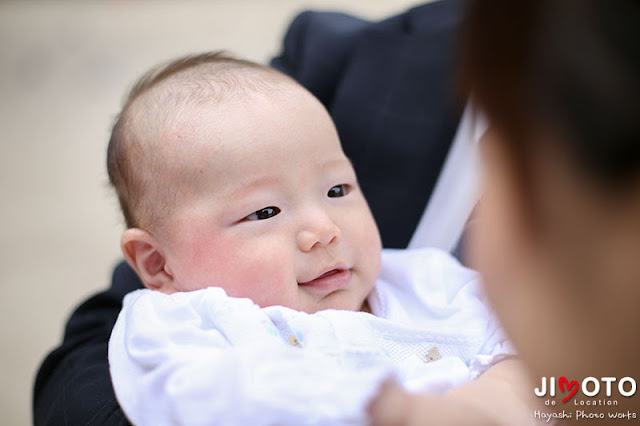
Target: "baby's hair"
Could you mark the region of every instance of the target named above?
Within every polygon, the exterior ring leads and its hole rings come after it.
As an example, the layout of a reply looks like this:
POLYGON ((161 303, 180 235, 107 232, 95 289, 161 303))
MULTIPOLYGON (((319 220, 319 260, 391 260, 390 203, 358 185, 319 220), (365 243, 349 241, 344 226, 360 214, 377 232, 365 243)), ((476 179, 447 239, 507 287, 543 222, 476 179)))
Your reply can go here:
POLYGON ((159 158, 157 143, 162 139, 162 129, 171 124, 175 118, 181 115, 186 107, 196 107, 252 92, 265 92, 278 89, 282 83, 294 85, 293 80, 272 68, 249 61, 235 58, 224 52, 212 52, 195 55, 185 56, 150 70, 141 77, 129 92, 113 127, 107 151, 107 165, 109 180, 116 192, 127 228, 148 228, 157 221, 160 216, 168 214, 171 208, 171 189, 176 182, 161 182, 163 177, 156 173, 143 173, 143 167, 153 168, 152 163, 159 158), (161 193, 162 197, 151 200, 150 193, 161 193))

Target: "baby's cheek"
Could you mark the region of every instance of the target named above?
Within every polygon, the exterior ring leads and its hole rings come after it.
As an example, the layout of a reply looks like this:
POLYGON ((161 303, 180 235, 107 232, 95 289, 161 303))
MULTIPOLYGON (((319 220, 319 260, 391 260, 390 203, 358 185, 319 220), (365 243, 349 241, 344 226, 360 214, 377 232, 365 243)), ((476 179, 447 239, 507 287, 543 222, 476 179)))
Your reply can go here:
POLYGON ((291 254, 287 252, 287 245, 269 238, 254 238, 244 243, 236 240, 220 248, 223 252, 216 262, 219 273, 217 274, 219 285, 225 289, 230 296, 249 298, 262 307, 278 304, 286 304, 293 290, 295 282, 291 254))
POLYGON ((355 242, 362 252, 366 254, 368 261, 372 263, 372 266, 378 265, 378 270, 379 268, 381 247, 381 240, 377 226, 372 216, 368 211, 363 212, 356 222, 350 226, 353 226, 357 236, 357 241, 355 242))
POLYGON ((220 239, 198 238, 193 238, 188 241, 184 241, 187 247, 181 254, 181 262, 180 269, 182 273, 179 277, 180 284, 184 290, 192 290, 214 286, 225 288, 230 284, 234 282, 233 272, 238 269, 237 263, 238 259, 236 255, 238 248, 233 241, 225 241, 220 239))

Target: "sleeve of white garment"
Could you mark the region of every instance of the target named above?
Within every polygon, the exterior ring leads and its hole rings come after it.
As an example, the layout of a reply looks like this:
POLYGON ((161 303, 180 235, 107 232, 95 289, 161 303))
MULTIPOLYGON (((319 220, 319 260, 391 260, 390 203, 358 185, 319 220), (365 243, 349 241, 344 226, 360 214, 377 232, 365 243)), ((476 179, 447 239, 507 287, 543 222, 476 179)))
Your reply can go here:
POLYGON ((171 295, 145 290, 136 291, 125 298, 123 308, 113 330, 109 345, 109 358, 112 380, 118 401, 129 418, 136 425, 169 425, 252 424, 366 424, 366 405, 390 371, 383 366, 374 366, 360 371, 341 365, 340 360, 291 346, 284 342, 267 316, 248 299, 229 298, 220 288, 209 289, 171 295))
POLYGON ((482 374, 492 366, 508 357, 517 356, 517 352, 510 341, 491 306, 486 295, 480 275, 473 271, 476 277, 465 285, 469 289, 469 293, 475 297, 477 301, 479 316, 484 316, 486 327, 483 336, 483 342, 477 354, 471 361, 469 365, 469 370, 472 377, 476 378, 482 374))

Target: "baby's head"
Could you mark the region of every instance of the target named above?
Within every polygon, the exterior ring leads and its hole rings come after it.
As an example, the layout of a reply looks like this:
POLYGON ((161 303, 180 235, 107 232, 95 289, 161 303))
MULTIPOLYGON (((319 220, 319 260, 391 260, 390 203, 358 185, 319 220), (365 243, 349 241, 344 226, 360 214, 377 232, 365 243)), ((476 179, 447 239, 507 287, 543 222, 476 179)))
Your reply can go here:
POLYGON ((307 312, 329 309, 360 310, 379 273, 381 244, 378 231, 349 161, 343 152, 334 125, 321 103, 295 81, 273 69, 219 54, 206 54, 181 59, 145 75, 131 92, 114 127, 108 150, 108 172, 119 198, 128 228, 122 236, 121 246, 126 259, 147 287, 167 293, 195 290, 211 286, 223 287, 230 296, 250 298, 260 306, 282 305, 307 312))

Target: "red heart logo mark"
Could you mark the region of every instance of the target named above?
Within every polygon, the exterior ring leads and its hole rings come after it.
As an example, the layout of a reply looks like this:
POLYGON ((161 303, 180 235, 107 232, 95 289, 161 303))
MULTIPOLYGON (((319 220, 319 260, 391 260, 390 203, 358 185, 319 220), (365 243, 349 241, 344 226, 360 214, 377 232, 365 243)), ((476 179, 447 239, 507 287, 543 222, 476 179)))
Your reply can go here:
POLYGON ((567 390, 571 393, 561 401, 566 402, 569 400, 577 393, 578 389, 578 383, 575 379, 569 382, 567 378, 563 376, 558 379, 558 383, 561 390, 563 393, 567 390))

